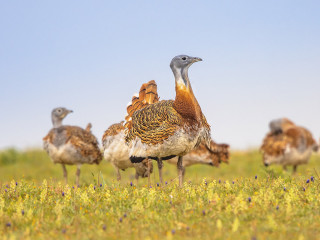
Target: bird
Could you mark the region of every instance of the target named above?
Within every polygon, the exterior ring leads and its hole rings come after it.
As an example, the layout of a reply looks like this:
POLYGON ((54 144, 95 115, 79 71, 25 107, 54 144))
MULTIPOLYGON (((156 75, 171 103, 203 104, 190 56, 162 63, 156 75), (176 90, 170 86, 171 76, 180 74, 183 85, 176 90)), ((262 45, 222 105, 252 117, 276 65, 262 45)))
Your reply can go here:
MULTIPOLYGON (((197 164, 202 164, 211 166, 220 167, 219 166, 221 162, 228 163, 229 157, 229 145, 227 144, 218 144, 212 140, 211 141, 210 147, 209 149, 203 141, 197 148, 196 148, 184 156, 183 161, 183 177, 184 179, 185 171, 186 167, 191 166, 197 164)), ((178 157, 177 157, 167 160, 168 163, 176 165, 178 160, 178 157)))
POLYGON ((267 134, 264 139, 260 149, 263 155, 263 162, 266 167, 272 164, 279 164, 283 166, 284 170, 286 170, 288 166, 293 166, 293 173, 297 172, 297 166, 301 164, 307 164, 313 151, 318 151, 318 146, 312 135, 310 131, 303 127, 297 125, 293 122, 287 118, 281 118, 279 119, 272 120, 269 124, 270 131, 267 134))
POLYGON ((96 138, 91 132, 91 122, 87 126, 85 130, 77 126, 70 126, 62 124, 63 119, 69 114, 73 112, 72 110, 69 110, 63 107, 53 108, 51 115, 53 127, 49 132, 43 139, 43 147, 46 151, 54 163, 58 163, 62 165, 66 185, 68 181, 67 172, 65 165, 77 165, 76 180, 76 185, 79 186, 80 170, 82 164, 99 164, 102 159, 102 154, 99 148, 98 142, 96 138))
POLYGON ((124 171, 128 168, 135 168, 136 172, 135 177, 138 182, 139 177, 149 177, 153 170, 152 162, 146 159, 139 163, 131 163, 129 156, 129 149, 125 142, 124 125, 124 121, 119 122, 121 123, 116 123, 111 125, 104 133, 102 138, 102 142, 105 160, 109 161, 113 165, 117 172, 117 180, 120 181, 121 179, 120 169, 124 171))
POLYGON ((182 162, 184 154, 185 155, 199 145, 201 141, 205 141, 206 145, 210 146, 211 137, 210 132, 210 127, 193 92, 188 75, 188 70, 191 65, 196 62, 202 61, 201 58, 184 55, 178 55, 172 59, 170 66, 175 78, 175 89, 176 93, 175 100, 165 100, 157 101, 142 108, 127 108, 128 115, 125 122, 126 134, 125 138, 130 150, 130 160, 133 162, 141 162, 146 158, 157 159, 158 165, 160 181, 163 185, 162 172, 163 161, 178 156, 177 164, 179 180, 179 186, 181 187, 183 183, 183 167, 182 162))

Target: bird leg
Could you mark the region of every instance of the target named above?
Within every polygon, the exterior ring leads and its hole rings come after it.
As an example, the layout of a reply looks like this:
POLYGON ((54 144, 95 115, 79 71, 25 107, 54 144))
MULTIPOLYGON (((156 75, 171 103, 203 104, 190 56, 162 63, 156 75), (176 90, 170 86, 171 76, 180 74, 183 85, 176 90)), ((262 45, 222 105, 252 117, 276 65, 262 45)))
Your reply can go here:
POLYGON ((184 182, 184 178, 186 169, 183 165, 182 167, 183 168, 182 173, 182 182, 184 182))
POLYGON ((287 171, 287 166, 285 164, 283 167, 284 172, 285 171, 287 171))
POLYGON ((183 158, 184 157, 180 156, 178 158, 177 166, 179 178, 179 186, 182 187, 183 183, 183 167, 182 162, 183 158))
POLYGON ((136 170, 135 176, 136 182, 138 185, 139 175, 136 170))
POLYGON ((76 185, 79 186, 80 171, 80 169, 81 165, 77 165, 76 178, 76 185))
POLYGON ((159 172, 159 176, 160 184, 163 185, 163 181, 162 174, 163 163, 161 158, 157 158, 158 168, 159 172))
POLYGON ((297 165, 294 165, 293 168, 293 173, 294 175, 297 171, 297 165))
POLYGON ((148 174, 148 186, 151 186, 150 173, 151 168, 150 165, 150 161, 147 157, 148 174))
POLYGON ((68 184, 67 171, 67 170, 64 164, 62 164, 63 173, 65 180, 65 184, 68 184))
POLYGON ((117 180, 120 181, 121 179, 120 169, 118 167, 117 169, 117 180))

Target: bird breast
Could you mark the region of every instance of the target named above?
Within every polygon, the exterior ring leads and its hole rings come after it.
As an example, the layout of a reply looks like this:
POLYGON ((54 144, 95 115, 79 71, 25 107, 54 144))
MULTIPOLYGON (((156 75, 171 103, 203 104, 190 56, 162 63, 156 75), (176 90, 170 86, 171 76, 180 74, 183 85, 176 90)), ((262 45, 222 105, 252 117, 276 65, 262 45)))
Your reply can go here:
POLYGON ((129 147, 130 149, 129 156, 145 157, 161 157, 159 158, 166 157, 172 155, 182 156, 186 154, 196 147, 200 142, 204 134, 205 129, 201 128, 196 131, 191 133, 185 128, 181 128, 178 130, 161 144, 151 145, 146 144, 141 142, 140 138, 136 137, 131 143, 129 147))

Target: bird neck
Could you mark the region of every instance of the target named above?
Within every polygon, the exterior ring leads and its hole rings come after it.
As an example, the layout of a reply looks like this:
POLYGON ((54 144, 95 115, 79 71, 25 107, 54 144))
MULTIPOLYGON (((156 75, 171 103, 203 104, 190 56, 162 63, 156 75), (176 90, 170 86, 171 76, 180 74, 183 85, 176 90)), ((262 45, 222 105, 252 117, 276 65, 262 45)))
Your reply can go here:
POLYGON ((182 69, 178 69, 174 68, 173 71, 175 78, 176 97, 175 100, 175 107, 178 113, 179 113, 184 117, 197 120, 200 121, 201 119, 201 109, 196 98, 195 98, 190 82, 188 75, 188 67, 182 69))
POLYGON ((54 116, 52 116, 53 129, 54 128, 58 128, 62 126, 62 119, 58 118, 54 116))

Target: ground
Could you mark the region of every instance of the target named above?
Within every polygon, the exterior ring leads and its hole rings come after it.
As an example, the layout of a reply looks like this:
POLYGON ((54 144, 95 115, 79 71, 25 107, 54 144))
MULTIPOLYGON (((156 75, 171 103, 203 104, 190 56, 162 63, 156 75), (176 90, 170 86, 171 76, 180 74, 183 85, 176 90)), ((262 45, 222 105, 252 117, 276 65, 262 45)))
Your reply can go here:
POLYGON ((292 175, 291 169, 284 173, 279 165, 264 168, 259 151, 232 152, 229 165, 223 164, 218 168, 202 165, 187 168, 185 185, 179 189, 175 166, 165 164, 164 169, 165 186, 157 186, 158 180, 157 168, 155 162, 152 178, 152 186, 147 186, 147 179, 140 179, 138 185, 134 180, 134 170, 122 171, 122 182, 116 182, 116 173, 110 164, 104 161, 99 165, 84 165, 81 170, 80 188, 74 185, 76 166, 69 166, 69 185, 64 184, 61 166, 53 164, 42 150, 30 150, 22 152, 11 149, 0 152, 0 235, 5 239, 99 239, 103 238, 112 239, 126 238, 133 239, 191 239, 195 238, 206 239, 317 239, 320 234, 320 203, 319 192, 320 157, 317 153, 312 156, 309 164, 299 167, 297 174, 292 175))

